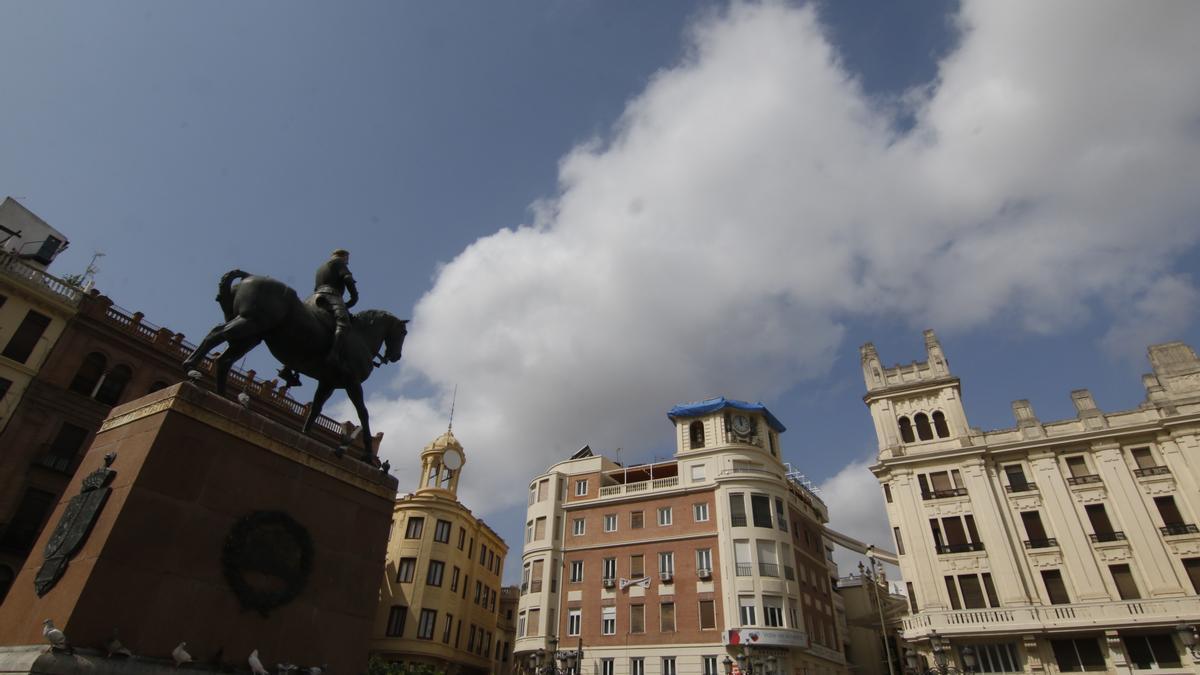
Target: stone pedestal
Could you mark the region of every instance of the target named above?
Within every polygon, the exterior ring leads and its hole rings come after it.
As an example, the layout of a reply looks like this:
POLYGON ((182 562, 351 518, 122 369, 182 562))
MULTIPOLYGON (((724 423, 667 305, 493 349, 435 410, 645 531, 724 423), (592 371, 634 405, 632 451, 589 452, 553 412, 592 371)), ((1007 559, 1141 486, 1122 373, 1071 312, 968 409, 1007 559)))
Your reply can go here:
POLYGON ((114 409, 100 430, 0 610, 0 645, 42 645, 42 619, 51 618, 75 646, 100 648, 117 627, 122 642, 140 656, 166 659, 182 640, 196 661, 232 664, 244 669, 249 652, 257 648, 265 664, 327 665, 337 675, 364 672, 396 488, 396 479, 349 457, 338 458, 330 447, 185 382, 114 409), (43 567, 48 542, 61 551, 75 549, 59 579, 39 596, 34 580, 53 577, 43 567), (100 503, 90 529, 59 524, 85 518, 100 503), (110 490, 105 499, 80 494, 86 482, 93 490, 110 490), (87 535, 76 546, 55 531, 87 535), (108 474, 103 470, 108 453, 116 454, 108 474))

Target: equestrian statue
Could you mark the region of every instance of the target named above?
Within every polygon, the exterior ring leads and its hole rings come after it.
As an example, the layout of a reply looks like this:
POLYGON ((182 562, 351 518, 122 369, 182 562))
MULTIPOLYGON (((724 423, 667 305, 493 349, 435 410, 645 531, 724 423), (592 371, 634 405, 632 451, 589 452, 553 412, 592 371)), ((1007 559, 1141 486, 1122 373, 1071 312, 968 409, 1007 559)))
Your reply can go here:
POLYGON ((289 387, 301 384, 297 372, 317 380, 317 387, 302 430, 308 433, 334 389, 343 389, 358 413, 367 461, 375 461, 367 409, 363 400, 362 384, 375 367, 400 360, 408 323, 383 310, 364 310, 352 316, 348 310, 358 301, 357 287, 349 270, 349 252, 340 248, 317 270, 314 294, 304 302, 292 288, 275 279, 232 269, 221 277, 216 298, 226 319, 212 329, 182 365, 193 370, 210 351, 221 343, 228 343, 227 349, 216 359, 216 393, 224 395, 229 368, 264 340, 271 353, 285 366, 279 373, 289 387), (350 302, 344 302, 341 294, 349 290, 350 302))

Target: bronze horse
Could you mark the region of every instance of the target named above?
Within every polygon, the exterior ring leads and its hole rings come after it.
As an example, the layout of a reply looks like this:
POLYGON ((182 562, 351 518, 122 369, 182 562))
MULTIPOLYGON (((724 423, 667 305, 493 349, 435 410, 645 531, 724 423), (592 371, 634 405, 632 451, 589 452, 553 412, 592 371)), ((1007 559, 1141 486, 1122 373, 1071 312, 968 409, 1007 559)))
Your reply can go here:
POLYGON ((383 310, 367 310, 357 313, 342 342, 339 358, 331 360, 328 355, 333 340, 334 322, 329 312, 301 300, 295 291, 284 283, 266 276, 256 276, 240 270, 232 270, 221 276, 217 298, 226 320, 214 327, 182 365, 191 370, 217 345, 227 341, 229 347, 216 359, 216 391, 224 396, 228 371, 240 358, 264 341, 273 355, 283 364, 316 380, 318 385, 302 430, 307 434, 334 389, 344 389, 359 415, 367 460, 374 458, 367 410, 364 403, 362 385, 376 365, 374 361, 381 347, 387 345, 379 364, 399 361, 408 323, 383 310), (242 281, 235 287, 232 283, 238 279, 242 281))

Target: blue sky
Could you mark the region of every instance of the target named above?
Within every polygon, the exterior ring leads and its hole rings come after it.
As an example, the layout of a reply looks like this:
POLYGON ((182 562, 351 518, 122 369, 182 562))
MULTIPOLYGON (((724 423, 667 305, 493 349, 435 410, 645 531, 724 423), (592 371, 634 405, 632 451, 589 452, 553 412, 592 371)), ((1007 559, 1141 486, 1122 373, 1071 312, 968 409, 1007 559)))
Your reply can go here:
MULTIPOLYGON (((81 272, 95 250, 104 252, 96 284, 119 304, 198 339, 220 316, 211 295, 219 274, 235 266, 305 286, 330 248, 349 247, 366 306, 414 317, 405 362, 369 381, 375 425, 406 490, 421 446, 445 428, 451 390, 460 389, 454 429, 468 451, 463 498, 519 550, 524 480, 585 443, 635 462, 668 455, 672 433, 664 414, 674 403, 720 395, 764 401, 788 427, 784 451, 791 462, 827 487, 836 523, 869 536, 886 536, 881 509, 859 498, 874 482, 862 466, 876 444, 864 405, 857 347, 874 340, 886 364, 923 358, 921 328, 935 328, 962 383, 969 420, 983 428, 1010 426, 1012 399, 1029 398, 1043 420, 1073 416, 1068 391, 1088 386, 1104 410, 1137 406, 1146 343, 1178 339, 1199 345, 1194 280, 1200 201, 1193 188, 1199 170, 1200 54, 1188 36, 1199 22, 1192 6, 1126 7, 1122 5, 844 1, 811 3, 615 2, 262 3, 228 6, 156 2, 3 4, 0 12, 0 194, 12 195, 70 237, 72 246, 53 266, 58 273, 81 272)), ((265 350, 247 366, 273 369, 265 350)))

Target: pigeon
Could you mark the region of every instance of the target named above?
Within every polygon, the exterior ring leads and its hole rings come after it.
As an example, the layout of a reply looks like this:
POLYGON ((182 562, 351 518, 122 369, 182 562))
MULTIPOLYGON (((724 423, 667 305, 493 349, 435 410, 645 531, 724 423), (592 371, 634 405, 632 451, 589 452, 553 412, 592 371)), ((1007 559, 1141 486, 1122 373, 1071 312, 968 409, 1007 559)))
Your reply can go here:
POLYGON ((261 661, 258 654, 258 649, 254 649, 249 656, 248 661, 252 671, 253 675, 269 675, 268 671, 266 670, 261 661))
POLYGON ((44 619, 43 635, 50 645, 52 650, 63 650, 69 653, 73 651, 67 641, 65 634, 59 629, 55 627, 51 619, 44 619))
POLYGON ((323 664, 320 666, 313 666, 307 669, 308 675, 324 675, 328 668, 328 664, 323 664))
POLYGON ((203 372, 194 369, 187 371, 187 377, 193 381, 198 381, 203 378, 203 372))
POLYGON ((299 668, 295 665, 291 664, 277 664, 277 669, 278 675, 289 675, 293 671, 297 670, 299 668))
POLYGON ((381 471, 386 474, 390 471, 391 466, 390 461, 384 460, 380 467, 381 471))
POLYGON ((129 657, 133 656, 132 652, 122 644, 118 637, 118 631, 114 627, 112 635, 108 641, 104 645, 108 658, 115 656, 129 657))
POLYGON ((185 650, 187 642, 181 642, 172 652, 172 657, 177 668, 182 665, 190 662, 193 660, 190 654, 185 650))
POLYGON ((246 408, 250 408, 251 397, 247 393, 243 391, 237 395, 237 399, 242 406, 246 408))

